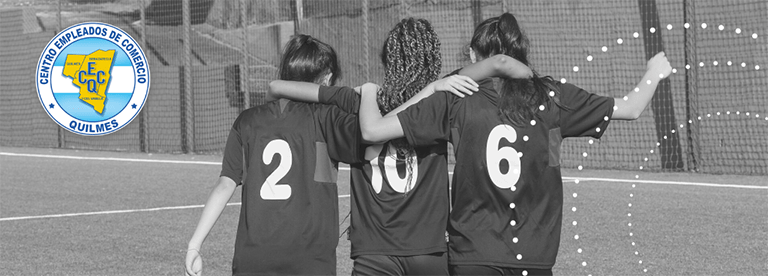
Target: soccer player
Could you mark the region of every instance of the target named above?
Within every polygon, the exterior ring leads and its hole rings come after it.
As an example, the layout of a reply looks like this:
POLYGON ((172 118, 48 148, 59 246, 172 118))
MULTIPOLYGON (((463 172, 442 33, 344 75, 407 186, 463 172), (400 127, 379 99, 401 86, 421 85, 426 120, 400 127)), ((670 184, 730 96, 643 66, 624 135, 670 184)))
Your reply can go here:
MULTIPOLYGON (((187 275, 199 275, 202 269, 201 246, 237 186, 242 185, 242 203, 231 273, 238 275, 280 274, 285 275, 336 275, 336 249, 338 242, 338 198, 336 182, 338 162, 355 163, 361 160, 359 123, 356 116, 344 112, 335 106, 303 103, 282 100, 251 108, 241 113, 234 123, 228 138, 223 158, 221 175, 206 204, 195 232, 189 242, 185 265, 187 275)), ((280 79, 312 82, 324 85, 334 84, 340 73, 336 53, 330 46, 307 35, 298 35, 291 38, 285 48, 279 69, 280 79)), ((345 89, 323 86, 320 90, 343 90, 345 89)))
MULTIPOLYGON (((410 145, 423 147, 451 141, 455 148, 456 163, 453 177, 452 206, 448 227, 450 273, 457 275, 551 275, 559 246, 562 215, 562 183, 559 160, 560 145, 563 138, 589 136, 600 139, 611 119, 632 120, 637 118, 651 99, 659 81, 670 74, 671 66, 662 52, 648 61, 646 72, 637 87, 629 92, 624 99, 605 97, 589 93, 571 84, 563 84, 535 75, 530 79, 504 79, 500 91, 495 91, 490 80, 481 81, 479 91, 470 97, 460 98, 448 93, 434 94, 393 117, 383 117, 375 111, 377 86, 370 84, 363 85, 360 112, 361 131, 365 140, 375 141, 405 137, 410 145)), ((497 54, 504 53, 526 64, 529 44, 513 15, 507 13, 484 21, 476 28, 470 44, 472 59, 479 60, 497 54)))
MULTIPOLYGON (((447 161, 447 142, 414 148, 401 139, 368 147, 365 156, 366 162, 351 164, 351 223, 349 235, 352 245, 351 256, 354 260, 353 275, 448 275, 445 234, 449 210, 447 161)), ((375 111, 393 114, 410 104, 438 90, 446 90, 462 95, 476 89, 476 85, 470 78, 463 76, 454 76, 433 83, 438 77, 441 66, 440 42, 427 19, 403 19, 390 32, 382 48, 381 58, 386 70, 383 87, 378 93, 378 104, 375 111)), ((349 90, 318 90, 319 86, 314 84, 280 81, 273 81, 270 86, 270 94, 277 97, 288 97, 295 100, 305 100, 338 105, 349 112, 358 113, 359 95, 349 90)), ((495 56, 467 69, 467 75, 482 78, 499 75, 525 77, 533 74, 528 67, 506 56, 495 56)))

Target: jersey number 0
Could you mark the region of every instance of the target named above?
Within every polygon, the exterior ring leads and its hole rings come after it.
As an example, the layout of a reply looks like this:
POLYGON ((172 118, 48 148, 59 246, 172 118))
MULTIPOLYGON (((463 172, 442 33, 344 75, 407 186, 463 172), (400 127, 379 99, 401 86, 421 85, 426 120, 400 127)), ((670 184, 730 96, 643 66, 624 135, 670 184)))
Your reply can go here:
POLYGON ((265 200, 287 200, 291 195, 291 188, 289 184, 278 184, 288 173, 292 165, 292 153, 289 144, 284 140, 280 139, 276 139, 269 142, 265 148, 262 157, 264 164, 268 165, 271 164, 275 155, 280 155, 281 159, 276 169, 267 177, 260 190, 261 197, 265 200))
POLYGON ((501 139, 505 139, 511 143, 515 142, 517 138, 517 134, 514 128, 504 123, 493 128, 489 135, 486 146, 486 161, 488 173, 493 183, 498 187, 502 189, 507 189, 516 190, 515 184, 517 183, 520 177, 521 165, 520 157, 518 153, 514 148, 506 146, 499 148, 499 143, 501 139), (505 159, 508 165, 508 169, 506 173, 501 172, 501 161, 505 159))

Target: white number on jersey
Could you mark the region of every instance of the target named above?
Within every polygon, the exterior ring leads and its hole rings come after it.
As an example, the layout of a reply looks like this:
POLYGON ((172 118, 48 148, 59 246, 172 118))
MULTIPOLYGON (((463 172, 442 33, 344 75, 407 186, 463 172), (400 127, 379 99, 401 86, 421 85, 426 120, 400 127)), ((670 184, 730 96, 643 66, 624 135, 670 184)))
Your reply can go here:
MULTIPOLYGON (((383 173, 380 169, 379 164, 379 154, 370 160, 372 171, 371 179, 372 185, 377 194, 381 192, 383 180, 382 173, 385 175, 391 188, 398 193, 404 193, 412 190, 417 181, 418 171, 417 156, 409 156, 406 165, 409 161, 413 164, 412 179, 411 188, 407 184, 408 174, 406 173, 405 178, 401 178, 398 173, 397 164, 396 160, 387 156, 396 156, 396 148, 389 146, 385 157, 383 173)), ((383 150, 382 144, 371 147, 379 153, 383 150)))
POLYGON ((513 192, 516 188, 515 185, 518 181, 520 177, 521 162, 518 153, 514 148, 506 146, 499 148, 499 143, 501 139, 505 139, 512 143, 516 142, 517 134, 514 128, 504 123, 493 128, 489 135, 486 146, 486 160, 488 173, 493 183, 498 187, 502 189, 511 189, 513 192), (506 160, 509 168, 505 174, 501 172, 500 164, 502 160, 506 160))
POLYGON ((276 139, 269 142, 265 148, 263 154, 263 162, 267 165, 271 164, 275 155, 280 155, 281 160, 276 169, 267 177, 260 190, 261 197, 266 200, 287 200, 291 195, 291 187, 287 184, 278 184, 288 173, 292 165, 292 154, 289 144, 284 140, 280 139, 276 139))

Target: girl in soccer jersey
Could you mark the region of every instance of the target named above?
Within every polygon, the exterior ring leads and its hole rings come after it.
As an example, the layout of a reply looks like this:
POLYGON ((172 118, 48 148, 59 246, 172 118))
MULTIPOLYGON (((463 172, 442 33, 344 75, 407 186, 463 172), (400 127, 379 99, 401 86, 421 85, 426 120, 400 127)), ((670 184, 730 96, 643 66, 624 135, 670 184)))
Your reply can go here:
MULTIPOLYGON (((452 210, 449 220, 449 259, 451 275, 551 275, 559 245, 562 215, 562 183, 559 160, 560 145, 563 138, 587 136, 598 138, 604 133, 611 119, 634 120, 639 116, 652 97, 658 83, 672 71, 663 52, 648 60, 647 71, 637 86, 623 100, 591 94, 571 84, 564 84, 536 75, 529 79, 504 79, 500 91, 495 90, 490 80, 481 80, 479 92, 463 99, 447 93, 434 94, 393 117, 383 117, 375 110, 378 87, 371 84, 363 84, 360 112, 361 131, 364 139, 374 141, 405 137, 410 145, 419 148, 451 141, 454 145, 456 161, 452 184, 452 210)), ((529 43, 513 15, 506 13, 484 21, 476 28, 470 44, 472 61, 503 53, 528 65, 529 43)))
MULTIPOLYGON (((338 225, 337 162, 353 163, 361 161, 359 122, 356 116, 343 112, 336 106, 302 103, 282 100, 244 110, 233 124, 225 149, 220 177, 208 199, 195 232, 189 242, 185 264, 187 275, 200 275, 202 268, 201 246, 237 186, 242 185, 242 203, 232 266, 232 275, 332 275, 336 273, 336 252, 339 229, 338 225)), ((324 85, 333 85, 340 72, 335 51, 328 45, 306 35, 291 37, 285 48, 280 67, 280 79, 312 82, 324 85)), ((328 88, 332 91, 343 90, 338 88, 328 88)))
MULTIPOLYGON (((366 162, 351 164, 351 221, 349 236, 352 245, 351 256, 354 260, 353 275, 448 275, 445 234, 449 210, 447 160, 447 145, 445 141, 426 146, 412 147, 401 139, 368 147, 365 156, 366 162)), ((477 87, 472 80, 463 76, 456 76, 434 83, 438 77, 441 66, 440 43, 436 34, 427 19, 403 19, 390 32, 384 44, 381 56, 386 72, 382 90, 377 95, 378 103, 375 112, 392 113, 407 101, 413 102, 430 94, 435 90, 450 90, 459 94, 469 93, 477 87)), ((350 112, 358 113, 359 95, 348 90, 325 91, 313 84, 279 81, 273 81, 269 91, 277 96, 335 104, 350 112)), ((468 70, 468 74, 479 78, 500 75, 526 77, 532 74, 528 67, 506 56, 495 56, 468 70)))

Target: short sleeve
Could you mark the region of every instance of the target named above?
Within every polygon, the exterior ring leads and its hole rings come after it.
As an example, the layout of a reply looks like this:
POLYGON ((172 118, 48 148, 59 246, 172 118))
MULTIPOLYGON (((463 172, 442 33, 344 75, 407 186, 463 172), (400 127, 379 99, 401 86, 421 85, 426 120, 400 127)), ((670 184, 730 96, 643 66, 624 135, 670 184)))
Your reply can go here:
POLYGON ((609 123, 613 112, 614 100, 612 97, 606 97, 590 93, 572 84, 564 84, 560 86, 560 101, 566 108, 560 111, 560 124, 562 137, 581 137, 588 136, 596 138, 600 138, 605 131, 609 123))
POLYGON ((357 116, 353 114, 347 113, 335 106, 329 105, 319 105, 317 112, 320 128, 322 132, 328 148, 328 153, 331 159, 336 161, 350 164, 363 162, 363 148, 359 120, 357 116))
POLYGON ((244 159, 242 147, 242 140, 240 132, 240 125, 241 117, 239 117, 233 125, 228 136, 224 152, 220 176, 225 176, 231 179, 239 185, 241 183, 243 176, 243 159, 244 159))
POLYGON ((347 87, 325 86, 321 86, 319 89, 319 93, 318 97, 320 103, 335 105, 345 112, 354 114, 358 114, 360 103, 360 98, 359 94, 355 92, 353 88, 347 87))
POLYGON ((451 97, 456 97, 449 93, 436 93, 401 111, 397 116, 403 129, 404 135, 408 142, 414 146, 429 146, 438 144, 442 141, 447 141, 450 137, 450 124, 449 120, 451 97))

